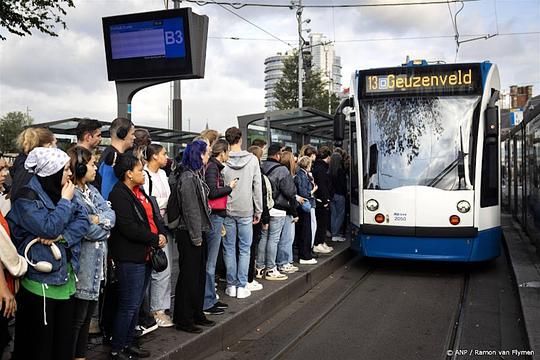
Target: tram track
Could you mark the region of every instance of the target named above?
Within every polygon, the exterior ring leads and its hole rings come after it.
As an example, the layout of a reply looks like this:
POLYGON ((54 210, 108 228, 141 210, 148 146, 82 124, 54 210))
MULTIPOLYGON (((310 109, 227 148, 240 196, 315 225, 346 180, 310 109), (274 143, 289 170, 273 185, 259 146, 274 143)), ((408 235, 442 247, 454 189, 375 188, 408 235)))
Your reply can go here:
POLYGON ((297 346, 302 340, 306 336, 310 333, 320 324, 337 308, 363 283, 367 280, 374 274, 376 267, 370 266, 366 272, 346 291, 334 302, 332 306, 328 308, 317 317, 299 333, 295 336, 277 353, 272 356, 269 360, 281 360, 297 346))
POLYGON ((452 332, 451 333, 446 352, 443 357, 443 359, 448 360, 455 360, 459 357, 459 352, 455 350, 460 350, 460 346, 464 323, 465 310, 464 310, 469 296, 470 284, 470 274, 468 270, 463 277, 463 286, 462 284, 459 300, 454 319, 452 332))

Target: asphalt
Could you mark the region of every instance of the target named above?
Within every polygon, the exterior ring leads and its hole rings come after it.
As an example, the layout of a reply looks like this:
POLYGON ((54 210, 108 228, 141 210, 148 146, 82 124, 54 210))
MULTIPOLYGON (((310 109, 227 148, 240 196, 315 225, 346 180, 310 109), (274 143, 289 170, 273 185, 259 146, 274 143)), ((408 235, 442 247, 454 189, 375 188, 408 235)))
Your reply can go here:
POLYGON ((540 257, 536 249, 528 236, 524 233, 519 224, 512 219, 511 215, 507 214, 502 214, 501 220, 505 243, 507 248, 514 277, 518 290, 520 303, 530 350, 534 351, 533 359, 540 359, 540 257))
MULTIPOLYGON (((218 352, 225 350, 259 324, 271 318, 277 313, 304 295, 326 278, 353 258, 355 254, 350 248, 350 242, 332 243, 334 250, 330 255, 320 256, 316 265, 299 265, 300 271, 290 275, 286 281, 261 281, 264 287, 261 291, 253 292, 251 296, 242 300, 231 298, 224 294, 224 284, 220 283, 218 287, 219 300, 229 304, 229 309, 224 315, 208 317, 217 322, 216 326, 207 329, 201 334, 196 335, 187 333, 171 328, 161 328, 141 338, 141 344, 151 352, 151 359, 202 359, 218 352)), ((98 344, 89 351, 87 358, 91 360, 98 360, 107 359, 109 348, 98 344)), ((176 280, 177 271, 173 271, 173 291, 176 280)), ((178 267, 176 258, 173 254, 175 268, 178 267)))

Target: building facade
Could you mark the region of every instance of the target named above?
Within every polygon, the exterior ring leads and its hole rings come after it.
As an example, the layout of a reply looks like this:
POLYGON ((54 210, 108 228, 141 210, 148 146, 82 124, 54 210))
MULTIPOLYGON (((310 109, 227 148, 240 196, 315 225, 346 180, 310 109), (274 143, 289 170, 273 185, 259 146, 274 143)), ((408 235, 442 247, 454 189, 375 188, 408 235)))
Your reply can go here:
MULTIPOLYGON (((342 91, 341 58, 336 55, 333 43, 321 33, 312 33, 304 48, 304 54, 311 54, 311 62, 310 66, 321 72, 323 81, 327 84, 326 89, 338 95, 342 91)), ((277 55, 269 57, 265 59, 265 105, 266 111, 272 111, 277 110, 276 105, 277 100, 274 95, 276 85, 283 75, 284 59, 291 54, 287 53, 277 53, 277 55)))

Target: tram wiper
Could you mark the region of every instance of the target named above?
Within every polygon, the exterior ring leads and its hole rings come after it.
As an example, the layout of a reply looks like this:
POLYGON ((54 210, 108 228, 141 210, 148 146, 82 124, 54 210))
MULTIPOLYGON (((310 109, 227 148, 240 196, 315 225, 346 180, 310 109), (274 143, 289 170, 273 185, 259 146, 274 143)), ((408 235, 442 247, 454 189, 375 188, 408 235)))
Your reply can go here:
POLYGON ((464 160, 466 155, 469 155, 464 152, 463 144, 463 140, 462 129, 460 125, 460 149, 458 152, 458 157, 444 169, 427 184, 427 186, 433 187, 437 184, 444 178, 457 166, 458 170, 458 189, 461 190, 462 188, 461 182, 465 179, 465 162, 464 160))

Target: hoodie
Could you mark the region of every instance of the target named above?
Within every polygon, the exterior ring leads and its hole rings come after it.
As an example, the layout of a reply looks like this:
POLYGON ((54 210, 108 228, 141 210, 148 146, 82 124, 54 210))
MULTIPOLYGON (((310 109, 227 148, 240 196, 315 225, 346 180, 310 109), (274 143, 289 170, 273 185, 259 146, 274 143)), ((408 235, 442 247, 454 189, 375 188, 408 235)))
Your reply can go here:
POLYGON ((229 153, 229 158, 223 171, 224 180, 227 184, 235 178, 239 178, 238 184, 229 196, 227 204, 227 216, 248 217, 256 216, 260 218, 262 213, 262 195, 261 174, 258 159, 252 154, 244 150, 229 153))

